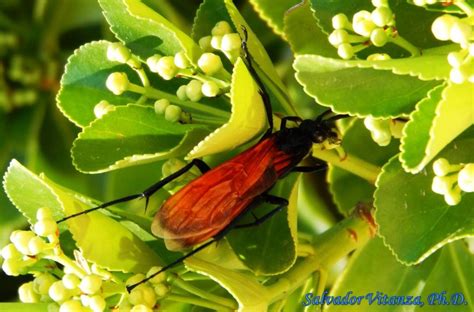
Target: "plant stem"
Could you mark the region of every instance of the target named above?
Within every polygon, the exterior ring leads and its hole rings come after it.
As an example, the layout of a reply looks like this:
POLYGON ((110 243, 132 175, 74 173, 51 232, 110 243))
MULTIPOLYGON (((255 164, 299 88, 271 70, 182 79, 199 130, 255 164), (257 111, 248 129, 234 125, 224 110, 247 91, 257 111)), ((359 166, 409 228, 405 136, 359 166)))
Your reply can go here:
POLYGON ((329 150, 313 149, 313 156, 317 158, 321 159, 337 167, 339 167, 356 175, 368 181, 372 184, 374 184, 379 174, 381 169, 374 165, 356 157, 356 156, 349 154, 342 158, 333 150, 329 150))
POLYGON ((417 56, 421 55, 421 53, 420 49, 415 46, 401 36, 399 35, 394 36, 396 37, 389 37, 389 41, 403 48, 409 52, 410 52, 411 56, 417 56))
POLYGON ((208 301, 200 298, 196 298, 185 296, 175 294, 171 294, 165 297, 168 300, 185 303, 191 304, 211 309, 217 311, 233 311, 236 309, 231 309, 227 307, 214 303, 208 301))
POLYGON ((274 295, 270 302, 275 302, 283 298, 301 286, 313 272, 330 267, 332 265, 352 251, 364 245, 369 239, 373 237, 374 230, 368 219, 361 214, 355 214, 339 223, 318 237, 314 245, 315 249, 315 255, 306 258, 302 261, 294 265, 292 269, 284 274, 273 284, 266 287, 269 292, 274 295))
POLYGON ((227 307, 233 309, 237 309, 238 307, 235 301, 230 299, 215 295, 207 292, 185 281, 178 277, 173 277, 170 279, 173 284, 190 293, 213 302, 227 307))

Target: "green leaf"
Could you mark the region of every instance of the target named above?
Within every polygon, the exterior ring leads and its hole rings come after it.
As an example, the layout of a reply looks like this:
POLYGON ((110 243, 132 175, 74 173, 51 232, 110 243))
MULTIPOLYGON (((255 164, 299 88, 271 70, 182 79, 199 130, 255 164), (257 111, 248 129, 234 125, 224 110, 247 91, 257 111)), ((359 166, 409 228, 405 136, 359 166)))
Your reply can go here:
POLYGON ((287 10, 291 8, 300 2, 300 0, 250 0, 250 2, 263 20, 268 24, 273 31, 284 38, 285 38, 285 34, 283 30, 284 26, 284 16, 287 10))
POLYGON ((54 219, 58 220, 64 216, 63 207, 58 196, 50 186, 36 175, 20 164, 17 160, 13 159, 10 164, 3 178, 3 186, 10 200, 15 206, 27 219, 30 224, 36 223, 36 211, 42 207, 47 207, 51 209, 54 219))
MULTIPOLYGON (((232 248, 243 263, 257 275, 274 275, 282 273, 288 270, 294 263, 296 259, 296 243, 297 237, 296 219, 297 217, 296 206, 298 194, 297 174, 294 174, 278 182, 272 189, 270 193, 279 197, 289 199, 289 206, 267 220, 263 224, 247 229, 237 229, 231 232, 226 236, 232 248)), ((255 207, 252 211, 256 216, 262 216, 277 207, 275 205, 263 204, 255 207)), ((255 218, 249 213, 246 217, 242 218, 241 224, 252 223, 255 218)))
MULTIPOLYGON (((427 278, 429 277, 439 258, 437 253, 419 265, 410 267, 400 264, 387 247, 383 245, 383 241, 379 238, 375 238, 364 247, 356 252, 351 258, 350 262, 346 268, 344 274, 342 274, 331 291, 330 296, 339 296, 344 297, 347 293, 351 292, 349 296, 364 296, 360 305, 338 305, 332 304, 326 306, 325 312, 334 312, 365 311, 376 312, 403 311, 408 306, 398 305, 379 305, 376 301, 370 305, 366 296, 369 294, 376 295, 378 291, 389 296, 420 296, 422 292, 427 278)), ((442 290, 438 288, 443 284, 430 285, 437 288, 437 292, 442 290)), ((426 311, 426 296, 422 296, 421 300, 425 305, 426 311)))
POLYGON ((265 287, 258 283, 252 275, 226 269, 218 265, 210 263, 192 256, 184 261, 187 268, 198 273, 208 276, 214 280, 227 290, 238 301, 239 305, 238 311, 266 311, 272 297, 265 287))
POLYGON ((474 124, 474 112, 472 104, 472 84, 468 82, 461 84, 456 84, 450 83, 443 89, 439 88, 434 91, 432 95, 420 104, 418 110, 413 114, 413 118, 407 125, 403 141, 401 159, 404 169, 409 172, 416 173, 423 169, 441 150, 461 133, 474 124))
POLYGON ((315 55, 302 55, 296 57, 294 64, 297 79, 304 88, 305 92, 317 100, 321 105, 331 107, 336 113, 346 113, 359 116, 394 117, 410 113, 414 108, 416 102, 425 97, 427 92, 440 83, 439 81, 423 81, 408 75, 398 75, 386 70, 377 70, 370 68, 357 68, 357 61, 347 61, 331 59, 315 55))
MULTIPOLYGON (((330 185, 330 191, 337 206, 339 211, 344 215, 348 215, 355 206, 360 202, 370 202, 373 200, 374 186, 366 180, 347 171, 334 166, 330 164, 328 175, 328 182, 330 185)), ((361 159, 374 165, 381 166, 385 164, 390 158, 398 152, 398 140, 393 140, 387 147, 381 147, 372 140, 369 130, 366 129, 362 121, 356 121, 346 131, 342 142, 342 146, 345 152, 361 159)))
POLYGON ((245 63, 239 58, 234 66, 231 85, 231 94, 232 112, 229 121, 209 135, 195 147, 187 156, 188 159, 197 158, 225 151, 232 150, 241 145, 249 141, 262 132, 266 124, 266 114, 262 99, 259 93, 259 89, 246 67, 245 63))
POLYGON ((31 312, 47 312, 49 311, 48 307, 50 303, 9 303, 4 302, 0 303, 0 311, 15 312, 22 312, 26 311, 31 312))
POLYGON ((289 43, 294 54, 316 54, 320 56, 338 58, 337 53, 335 48, 329 43, 327 34, 320 28, 311 8, 309 1, 306 0, 293 7, 285 13, 284 20, 284 29, 288 43, 289 43))
MULTIPOLYGON (((454 240, 474 234, 474 193, 464 193, 461 202, 455 206, 449 206, 444 200, 443 196, 431 191, 432 180, 434 176, 431 166, 427 166, 423 171, 415 175, 404 172, 397 155, 385 165, 376 183, 377 189, 374 196, 376 211, 375 217, 379 228, 379 233, 401 261, 408 264, 419 263, 443 245, 454 240), (399 231, 402 223, 404 231, 399 231)), ((472 146, 474 146, 474 127, 471 130, 462 135, 445 148, 439 155, 454 163, 468 163, 473 161, 472 154, 472 146)))
POLYGON ((184 155, 208 133, 207 127, 194 124, 180 124, 167 121, 163 115, 157 115, 152 107, 131 104, 118 107, 113 111, 96 120, 83 130, 75 141, 72 149, 73 161, 78 170, 91 173, 102 172, 133 165, 147 163, 162 159, 184 155))
POLYGON ((137 0, 98 0, 101 6, 114 34, 129 47, 139 56, 143 59, 155 54, 169 55, 173 55, 183 50, 193 63, 196 63, 200 53, 200 49, 192 39, 170 22, 141 2, 137 0))
POLYGON ((106 41, 99 41, 86 44, 79 48, 74 53, 69 59, 61 80, 61 88, 57 97, 57 103, 58 107, 66 117, 80 127, 85 127, 96 118, 94 114, 94 106, 102 100, 106 100, 111 103, 117 105, 123 105, 131 102, 135 102, 139 97, 135 94, 127 92, 119 96, 115 95, 106 88, 105 82, 109 74, 116 72, 125 72, 131 81, 135 83, 139 81, 136 74, 131 70, 129 66, 120 64, 116 62, 108 61, 106 56, 107 48, 110 43, 106 41))

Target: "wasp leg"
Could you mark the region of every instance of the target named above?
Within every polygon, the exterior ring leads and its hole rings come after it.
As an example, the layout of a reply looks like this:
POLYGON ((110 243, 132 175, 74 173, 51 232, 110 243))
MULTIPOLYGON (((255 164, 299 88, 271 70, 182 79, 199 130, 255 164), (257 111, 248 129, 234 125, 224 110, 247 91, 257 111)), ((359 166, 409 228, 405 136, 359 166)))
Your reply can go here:
POLYGON ((268 194, 264 194, 263 196, 262 194, 262 199, 266 202, 271 204, 278 205, 276 208, 272 209, 272 210, 261 217, 257 218, 253 222, 245 224, 241 224, 237 225, 231 229, 236 229, 247 228, 260 225, 262 223, 270 218, 285 207, 288 206, 288 201, 287 199, 272 195, 268 194))
POLYGON ((286 125, 287 121, 300 122, 304 121, 301 118, 297 116, 286 116, 287 117, 283 117, 281 120, 280 130, 282 130, 286 129, 286 125))
POLYGON ((252 65, 253 61, 248 49, 247 45, 248 35, 247 29, 243 26, 241 26, 243 34, 242 43, 241 45, 242 49, 243 58, 250 73, 253 78, 257 84, 259 88, 259 93, 262 99, 266 112, 269 128, 261 139, 266 138, 272 133, 273 129, 273 117, 271 103, 269 95, 263 83, 252 65))
POLYGON ((290 171, 295 172, 299 172, 306 173, 313 172, 322 171, 327 169, 327 165, 326 163, 322 163, 314 166, 301 166, 295 167, 290 171))
POLYGON ((74 217, 94 211, 100 209, 108 207, 116 204, 125 202, 130 201, 134 199, 141 198, 146 198, 146 203, 145 210, 148 205, 150 195, 151 196, 160 189, 167 184, 171 182, 188 171, 194 166, 198 167, 201 172, 204 173, 210 170, 210 167, 201 160, 197 159, 194 159, 184 167, 167 177, 161 180, 148 188, 141 193, 131 195, 110 201, 93 208, 85 210, 81 212, 70 215, 58 221, 60 223, 74 217))

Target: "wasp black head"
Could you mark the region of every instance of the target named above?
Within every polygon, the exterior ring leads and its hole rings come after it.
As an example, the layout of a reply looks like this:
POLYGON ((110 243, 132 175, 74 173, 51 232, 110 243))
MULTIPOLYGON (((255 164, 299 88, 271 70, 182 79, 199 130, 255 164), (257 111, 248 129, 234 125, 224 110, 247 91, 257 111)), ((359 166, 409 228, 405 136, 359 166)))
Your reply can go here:
POLYGON ((332 144, 338 144, 340 141, 340 137, 339 133, 335 130, 334 126, 331 121, 327 120, 311 120, 303 120, 299 126, 300 130, 306 135, 304 136, 310 137, 313 143, 322 143, 326 141, 332 144))

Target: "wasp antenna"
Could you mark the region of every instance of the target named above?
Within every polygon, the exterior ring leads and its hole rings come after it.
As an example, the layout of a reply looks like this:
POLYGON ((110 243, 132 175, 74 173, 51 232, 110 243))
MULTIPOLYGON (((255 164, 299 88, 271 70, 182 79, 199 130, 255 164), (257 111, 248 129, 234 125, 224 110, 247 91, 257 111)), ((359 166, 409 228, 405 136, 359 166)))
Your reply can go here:
POLYGON ((330 109, 328 109, 316 117, 315 121, 318 123, 322 121, 324 117, 325 117, 333 111, 330 109))
POLYGON ((329 121, 329 122, 338 120, 346 118, 351 117, 350 115, 346 114, 342 115, 336 115, 329 118, 324 121, 329 121))

